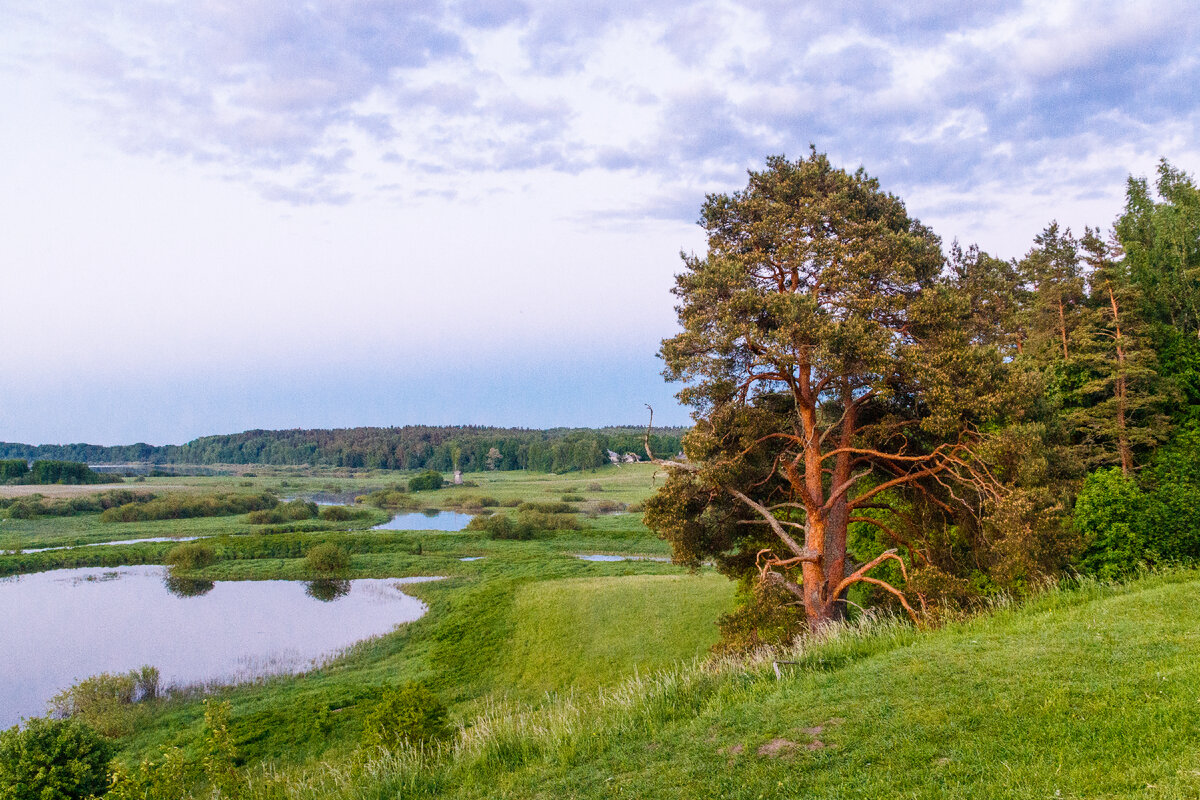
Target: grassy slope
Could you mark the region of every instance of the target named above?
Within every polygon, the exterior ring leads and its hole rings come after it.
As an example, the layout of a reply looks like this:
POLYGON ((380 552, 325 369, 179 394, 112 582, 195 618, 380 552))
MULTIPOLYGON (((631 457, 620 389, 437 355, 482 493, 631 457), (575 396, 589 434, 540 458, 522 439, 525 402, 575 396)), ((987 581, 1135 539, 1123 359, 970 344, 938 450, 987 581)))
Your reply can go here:
MULTIPOLYGON (((1020 612, 1007 612, 926 634, 897 636, 877 652, 834 669, 803 670, 777 682, 768 668, 685 679, 686 688, 654 689, 629 707, 582 714, 548 746, 529 733, 460 766, 453 782, 443 782, 444 796, 572 798, 576 797, 747 798, 795 796, 829 798, 1194 797, 1200 792, 1200 583, 1192 573, 1183 580, 1152 579, 1087 602, 1066 593, 1020 612), (640 716, 650 720, 639 725, 619 721, 640 716)), ((827 651, 835 657, 846 648, 836 644, 827 651)))
POLYGON ((696 575, 646 575, 622 577, 577 578, 538 582, 522 586, 515 594, 512 613, 514 629, 505 652, 497 684, 512 687, 515 694, 568 690, 590 690, 635 673, 662 669, 705 653, 718 639, 713 621, 732 607, 734 586, 727 578, 711 573, 696 575))

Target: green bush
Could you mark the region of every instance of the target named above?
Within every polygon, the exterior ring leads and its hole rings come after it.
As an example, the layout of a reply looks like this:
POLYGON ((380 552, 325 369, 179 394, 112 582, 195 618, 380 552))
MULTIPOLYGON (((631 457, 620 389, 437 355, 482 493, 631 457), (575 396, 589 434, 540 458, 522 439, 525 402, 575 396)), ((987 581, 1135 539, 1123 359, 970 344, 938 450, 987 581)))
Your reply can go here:
MULTIPOLYGON (((102 513, 100 519, 104 522, 131 522, 166 519, 179 519, 236 515, 261 510, 273 509, 280 505, 275 495, 264 493, 254 494, 219 493, 199 494, 176 493, 159 496, 144 502, 132 502, 110 508, 102 513)), ((295 501, 303 505, 303 501, 295 501)))
POLYGON ((211 565, 217 561, 215 550, 208 545, 196 542, 190 542, 177 545, 167 552, 163 562, 175 569, 183 571, 194 571, 211 565))
POLYGON ((448 738, 451 733, 447 720, 447 710, 437 695, 423 685, 410 682, 398 688, 386 690, 374 708, 364 718, 364 739, 368 745, 394 749, 403 744, 425 745, 448 738))
POLYGON ((76 720, 55 720, 38 718, 29 720, 24 731, 14 727, 0 733, 0 800, 68 800, 88 798, 105 794, 108 782, 108 764, 113 754, 113 746, 89 727, 76 720))
POLYGON ((407 487, 395 486, 375 491, 369 494, 356 497, 356 503, 367 503, 379 508, 398 508, 413 509, 419 507, 419 501, 407 496, 407 487))
POLYGON ((1073 522, 1084 538, 1085 549, 1077 564, 1082 572, 1106 578, 1119 577, 1143 565, 1154 566, 1195 562, 1200 559, 1200 487, 1168 470, 1155 476, 1159 482, 1147 490, 1115 468, 1096 470, 1088 476, 1076 500, 1073 522))
POLYGON ((519 512, 536 512, 550 514, 558 514, 571 513, 577 510, 573 506, 566 502, 558 501, 535 502, 523 502, 517 507, 519 512))
POLYGON ((529 526, 535 530, 546 531, 569 530, 578 530, 581 526, 577 516, 571 513, 549 513, 534 511, 518 511, 518 519, 520 524, 529 526))
POLYGON ((485 532, 490 539, 511 540, 528 540, 534 538, 535 532, 533 527, 522 521, 516 521, 509 514, 498 513, 488 516, 481 516, 473 518, 468 524, 467 529, 485 532))
POLYGON ((426 470, 409 479, 408 484, 409 491, 414 491, 433 490, 442 488, 444 481, 442 474, 435 470, 426 470))
MULTIPOLYGON (((141 714, 141 709, 134 708, 134 702, 138 695, 143 676, 139 671, 134 671, 123 674, 101 673, 83 680, 54 696, 48 704, 54 717, 79 719, 105 736, 116 737, 132 733, 141 714)), ((157 692, 157 675, 154 675, 155 688, 157 692)))
POLYGON ((586 499, 582 496, 577 494, 563 494, 560 499, 564 502, 580 502, 586 499))
POLYGON ((279 504, 272 508, 252 511, 247 515, 247 522, 251 524, 275 524, 313 519, 318 516, 319 507, 314 503, 298 499, 286 503, 279 504))
POLYGON ((308 572, 320 574, 329 574, 343 572, 350 567, 350 556, 346 550, 332 543, 325 543, 314 546, 305 554, 305 565, 308 572))
POLYGON ((371 513, 363 509, 355 509, 344 506, 328 506, 321 509, 319 513, 320 519, 328 521, 346 521, 365 518, 371 513))
POLYGON ((27 500, 21 500, 9 505, 7 511, 7 517, 11 519, 33 519, 39 516, 41 511, 39 502, 27 500))

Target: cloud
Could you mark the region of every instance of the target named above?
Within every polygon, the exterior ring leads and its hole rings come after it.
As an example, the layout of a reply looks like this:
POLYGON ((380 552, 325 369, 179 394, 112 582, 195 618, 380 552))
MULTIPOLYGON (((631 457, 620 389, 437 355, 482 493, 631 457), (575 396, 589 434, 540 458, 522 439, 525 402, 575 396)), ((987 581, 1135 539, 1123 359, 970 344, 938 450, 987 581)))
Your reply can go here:
MULTIPOLYGON (((17 20, 41 13, 45 47, 58 47, 58 65, 83 79, 78 93, 127 150, 221 165, 282 202, 343 201, 372 179, 354 172, 360 162, 383 185, 428 189, 427 177, 470 183, 485 173, 610 171, 655 177, 661 195, 732 186, 769 152, 802 153, 810 143, 907 187, 959 191, 1006 174, 1010 183, 1037 182, 1041 163, 1075 152, 1079 163, 1118 143, 1143 153, 1161 148, 1164 125, 1194 134, 1200 106, 1200 23, 1181 0, 1047 4, 913 2, 901 6, 876 0, 840 3, 716 0, 687 5, 661 2, 422 0, 397 4, 371 0, 165 6, 145 0, 112 5, 99 0, 82 9, 53 13, 27 3, 17 20)), ((1070 180, 1085 184, 1099 173, 1082 167, 1070 180)))

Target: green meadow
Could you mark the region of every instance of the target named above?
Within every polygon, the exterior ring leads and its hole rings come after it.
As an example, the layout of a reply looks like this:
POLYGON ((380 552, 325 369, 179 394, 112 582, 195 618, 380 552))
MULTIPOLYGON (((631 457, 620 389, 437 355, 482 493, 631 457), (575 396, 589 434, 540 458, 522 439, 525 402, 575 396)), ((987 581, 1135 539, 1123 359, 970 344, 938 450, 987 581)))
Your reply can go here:
MULTIPOLYGON (((334 543, 350 554, 349 577, 443 576, 443 580, 406 587, 430 608, 422 619, 352 647, 306 675, 265 677, 247 684, 191 690, 122 707, 110 718, 121 763, 157 762, 173 747, 195 766, 205 757, 204 700, 228 701, 230 736, 241 780, 236 796, 269 798, 502 797, 824 798, 1195 797, 1200 790, 1200 577, 1190 570, 1147 576, 1123 585, 1092 583, 1062 587, 933 629, 919 630, 894 618, 867 618, 789 651, 711 658, 718 618, 734 606, 734 585, 708 568, 693 574, 664 561, 669 548, 644 527, 637 512, 579 517, 579 530, 544 531, 529 540, 494 540, 484 532, 363 531, 391 514, 372 508, 368 517, 346 522, 311 520, 293 525, 250 525, 242 515, 107 524, 94 514, 3 521, 3 547, 34 547, 160 536, 206 536, 216 561, 187 575, 208 580, 307 579, 304 554, 317 544, 334 543), (364 743, 371 715, 389 689, 413 682, 429 688, 445 706, 454 735, 438 744, 382 750, 364 743), (646 558, 620 561, 584 561, 579 554, 626 554, 646 558)), ((647 497, 658 480, 649 466, 626 466, 567 476, 512 473, 466 475, 472 485, 411 494, 423 508, 452 508, 495 499, 494 513, 515 514, 515 502, 567 502, 580 510, 597 497, 632 506, 647 497)), ((190 492, 373 491, 397 484, 394 475, 185 479, 190 492)), ((161 562, 173 542, 0 555, 5 574, 66 566, 161 562)), ((192 772, 193 797, 211 796, 202 774, 192 772)))

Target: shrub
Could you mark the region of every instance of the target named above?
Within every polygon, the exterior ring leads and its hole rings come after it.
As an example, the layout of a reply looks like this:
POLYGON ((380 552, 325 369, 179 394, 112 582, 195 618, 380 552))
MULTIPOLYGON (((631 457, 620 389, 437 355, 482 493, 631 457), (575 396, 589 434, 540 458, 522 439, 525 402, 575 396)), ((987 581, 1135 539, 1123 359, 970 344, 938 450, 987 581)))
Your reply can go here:
POLYGON ((545 502, 527 502, 521 503, 518 507, 518 512, 537 512, 549 514, 561 514, 574 512, 576 509, 567 502, 560 502, 549 501, 545 502))
POLYGON ((10 505, 7 510, 7 516, 11 519, 33 519, 39 516, 41 510, 40 503, 27 500, 20 500, 10 505))
POLYGON ((366 495, 356 497, 356 503, 367 503, 379 508, 399 508, 411 509, 419 507, 419 501, 406 495, 407 487, 395 486, 379 490, 366 495))
POLYGON ((24 730, 14 727, 0 733, 0 800, 70 800, 104 795, 108 782, 108 763, 113 754, 113 746, 85 724, 75 720, 57 720, 36 718, 29 720, 24 730))
POLYGON ((500 505, 502 507, 506 507, 515 508, 520 506, 525 502, 521 499, 517 498, 513 498, 511 499, 507 499, 501 502, 500 505))
POLYGON ((577 494, 563 494, 560 499, 564 502, 580 502, 586 499, 582 496, 577 494))
POLYGON ((525 522, 515 520, 507 514, 493 514, 495 515, 476 517, 468 523, 468 529, 484 531, 490 539, 511 540, 526 540, 534 538, 535 532, 534 528, 525 522))
POLYGON ((721 616, 718 622, 721 637, 718 643, 712 648, 715 653, 740 653, 749 652, 765 645, 780 645, 789 643, 807 627, 803 610, 790 601, 795 599, 781 587, 756 581, 749 587, 743 585, 739 591, 737 607, 733 611, 721 616))
POLYGON ((500 501, 496 498, 491 496, 481 496, 478 502, 481 507, 496 507, 500 505, 500 501))
POLYGON ((136 712, 131 708, 138 691, 139 674, 135 672, 122 674, 102 673, 88 678, 57 694, 49 702, 51 715, 60 718, 78 718, 106 736, 113 737, 129 734, 134 729, 136 712))
POLYGON ((313 546, 305 555, 306 568, 310 573, 326 574, 342 572, 348 569, 350 565, 350 557, 348 552, 342 548, 332 543, 326 543, 313 546))
POLYGON ((409 479, 408 484, 409 491, 416 491, 440 489, 443 485, 444 481, 442 474, 434 470, 426 470, 409 479))
POLYGON ((610 500, 604 500, 592 500, 587 502, 583 509, 584 513, 591 516, 616 513, 626 510, 625 504, 610 500))
POLYGON ((272 509, 279 505, 278 498, 266 492, 255 494, 196 494, 176 493, 159 496, 147 501, 137 501, 110 508, 101 515, 101 522, 131 522, 162 519, 178 519, 235 515, 263 509, 272 509))
POLYGON ((1078 565, 1081 571, 1107 578, 1119 577, 1144 564, 1170 563, 1195 558, 1196 540, 1200 533, 1194 526, 1197 487, 1188 484, 1165 484, 1148 494, 1133 480, 1125 477, 1118 468, 1096 470, 1088 476, 1077 498, 1073 519, 1086 544, 1078 565))
POLYGON ((167 552, 164 558, 165 563, 175 569, 183 571, 193 571, 212 565, 217 560, 215 551, 209 546, 198 542, 190 542, 177 545, 167 552))
POLYGON ((410 682, 398 688, 385 690, 381 698, 364 718, 364 739, 368 745, 394 749, 403 744, 420 745, 430 744, 449 737, 451 730, 447 722, 447 709, 436 694, 423 685, 410 682))
POLYGON ((521 524, 529 526, 535 530, 549 531, 564 530, 577 530, 581 527, 578 518, 575 514, 563 513, 548 513, 536 511, 519 511, 518 518, 521 524))
POLYGON ((347 521, 355 519, 361 519, 369 516, 369 512, 363 509, 355 509, 344 506, 328 506, 320 509, 319 515, 320 519, 328 521, 347 521))
POLYGON ((595 493, 603 492, 603 486, 597 482, 593 482, 588 484, 587 491, 595 493))

